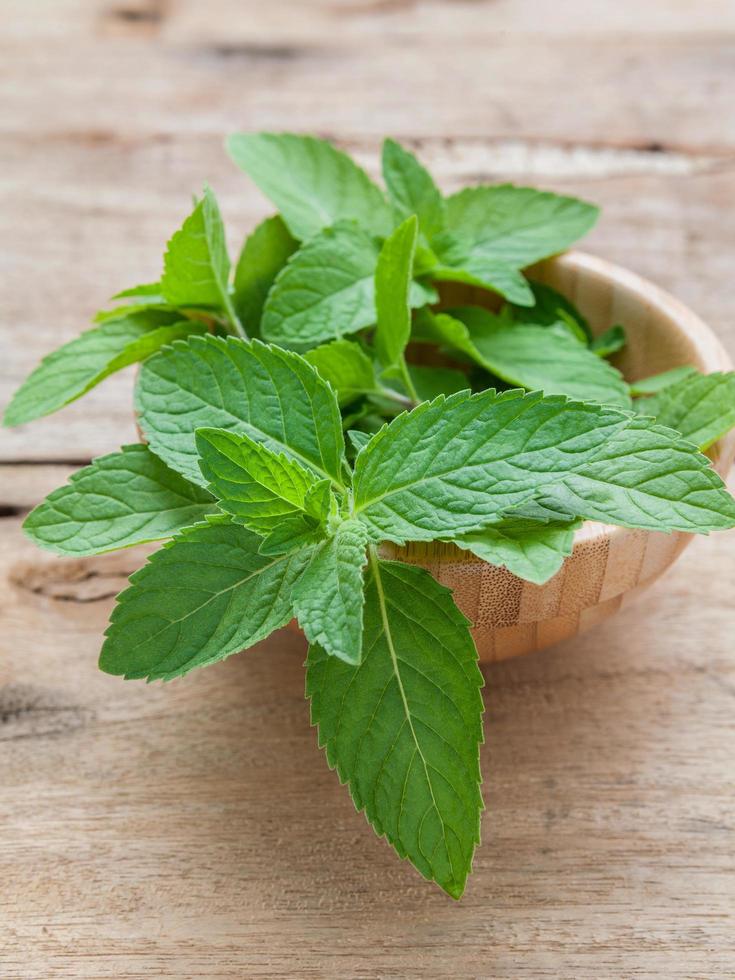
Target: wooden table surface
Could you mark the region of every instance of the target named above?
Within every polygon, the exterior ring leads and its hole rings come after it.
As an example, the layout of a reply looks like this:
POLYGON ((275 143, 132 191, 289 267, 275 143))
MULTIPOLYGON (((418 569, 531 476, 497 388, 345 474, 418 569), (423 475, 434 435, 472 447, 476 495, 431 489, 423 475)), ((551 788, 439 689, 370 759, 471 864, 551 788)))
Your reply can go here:
MULTIPOLYGON (((735 976, 735 644, 732 624, 735 535, 697 540, 672 572, 635 605, 595 631, 554 650, 487 668, 484 838, 464 900, 457 905, 423 881, 374 836, 324 763, 303 701, 303 642, 283 632, 248 653, 168 685, 124 682, 97 672, 96 657, 113 596, 143 558, 141 550, 76 562, 39 553, 19 533, 23 514, 77 465, 133 439, 128 372, 61 414, 0 436, 0 978, 16 978, 491 978, 722 978, 735 976)), ((0 279, 2 283, 0 405, 44 352, 76 334, 116 289, 158 276, 163 244, 206 179, 220 196, 233 247, 269 206, 222 152, 223 135, 237 129, 299 129, 334 137, 374 170, 381 136, 389 133, 417 148, 448 191, 468 181, 509 178, 585 195, 605 208, 587 247, 658 281, 700 312, 735 353, 735 6, 731 0, 456 0, 3 0, 0 33, 0 279)))

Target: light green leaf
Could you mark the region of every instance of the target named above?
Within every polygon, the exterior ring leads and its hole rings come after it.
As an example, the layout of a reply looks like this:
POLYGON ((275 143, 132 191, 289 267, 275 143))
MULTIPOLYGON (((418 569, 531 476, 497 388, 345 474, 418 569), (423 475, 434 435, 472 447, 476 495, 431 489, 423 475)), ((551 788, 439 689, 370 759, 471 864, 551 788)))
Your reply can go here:
POLYGON ((335 389, 340 405, 345 405, 364 394, 375 391, 377 387, 373 363, 357 342, 341 339, 319 346, 305 353, 304 358, 315 367, 321 377, 335 389))
POLYGON ((548 285, 530 281, 534 302, 531 310, 524 306, 511 306, 510 311, 514 319, 538 324, 551 326, 561 322, 565 323, 576 337, 583 342, 591 342, 593 337, 589 323, 576 306, 563 295, 548 285))
POLYGON ((558 484, 543 487, 536 497, 543 507, 559 508, 587 518, 623 526, 659 531, 684 531, 702 533, 735 525, 735 503, 707 458, 698 452, 676 432, 644 418, 633 418, 626 429, 613 435, 601 448, 594 459, 582 462, 558 484))
POLYGON ((618 324, 613 326, 592 340, 589 348, 599 357, 608 357, 620 350, 626 345, 626 335, 624 327, 618 324))
POLYGON ((431 176, 414 155, 392 139, 386 139, 383 144, 382 157, 382 169, 388 192, 388 196, 398 221, 402 221, 412 214, 417 215, 421 231, 430 239, 444 228, 444 201, 431 176))
POLYGON ((120 291, 113 295, 112 299, 115 300, 127 298, 147 298, 158 299, 162 298, 161 287, 160 281, 152 283, 140 284, 120 291))
POLYGON ((467 188, 447 198, 447 228, 472 244, 473 253, 520 268, 525 267, 565 249, 589 231, 596 221, 599 212, 598 208, 580 200, 534 189, 507 184, 467 188))
POLYGON ((388 234, 392 223, 390 209, 382 192, 348 156, 327 142, 313 137, 293 134, 235 134, 227 140, 228 150, 236 165, 246 172, 266 196, 277 206, 292 234, 298 239, 307 239, 342 220, 355 220, 370 232, 380 235, 388 234))
MULTIPOLYGON (((684 379, 700 373, 693 366, 685 365, 630 383, 630 391, 633 396, 642 396, 655 394, 684 379)), ((641 402, 639 409, 643 409, 645 403, 641 402)))
POLYGON ((385 241, 379 256, 375 276, 375 304, 377 312, 377 324, 373 342, 378 358, 386 369, 402 364, 403 354, 411 332, 411 315, 410 298, 413 262, 417 239, 418 225, 416 215, 411 215, 385 241))
POLYGON ((626 427, 631 417, 613 409, 589 403, 572 402, 562 397, 488 390, 474 395, 464 392, 422 404, 385 426, 356 457, 354 483, 355 509, 375 540, 431 540, 472 531, 496 519, 499 514, 537 495, 540 489, 592 459, 614 433, 626 427))
POLYGON ((351 666, 312 645, 307 662, 307 694, 311 699, 312 722, 319 727, 319 742, 342 782, 347 782, 356 809, 363 810, 378 836, 385 836, 401 857, 408 858, 423 876, 434 881, 455 899, 461 897, 479 838, 481 809, 479 747, 482 740, 482 678, 466 620, 455 606, 448 590, 437 584, 425 570, 402 563, 381 561, 375 563, 365 598, 363 656, 359 666, 351 666))
POLYGON ((376 318, 374 291, 374 280, 378 251, 375 241, 357 225, 344 223, 320 232, 294 254, 276 279, 265 304, 261 328, 262 335, 270 341, 302 351, 328 340, 350 334, 373 324, 376 318))
POLYGON ((575 530, 582 524, 581 520, 542 523, 509 515, 498 522, 481 529, 456 537, 454 543, 493 565, 502 566, 522 579, 541 585, 558 572, 562 565, 565 557, 572 553, 575 530))
POLYGON ((224 339, 208 336, 177 344, 148 361, 139 376, 135 397, 139 422, 153 451, 170 466, 191 481, 203 485, 195 442, 195 430, 203 427, 222 428, 240 432, 278 452, 285 452, 324 478, 330 478, 338 489, 343 484, 344 442, 338 405, 333 392, 312 366, 294 354, 255 340, 249 343, 233 338, 224 339))
POLYGON ((350 664, 358 664, 361 658, 363 625, 363 569, 367 561, 367 531, 362 523, 354 519, 339 524, 333 537, 321 543, 313 553, 309 564, 294 588, 292 595, 295 615, 309 642, 321 645, 327 654, 337 657, 350 664))
POLYGON ((447 395, 470 388, 468 377, 461 371, 449 368, 409 364, 408 369, 415 389, 421 401, 432 400, 441 394, 447 395))
MULTIPOLYGON (((322 232, 303 245, 290 259, 276 279, 266 301, 261 326, 262 336, 275 344, 303 351, 329 340, 353 333, 376 323, 375 292, 375 275, 379 251, 376 241, 356 224, 344 222, 322 232)), ((431 294, 418 283, 411 283, 411 305, 420 306, 433 300, 431 294)))
POLYGON ((103 324, 116 320, 132 317, 138 314, 155 313, 172 314, 167 318, 171 321, 180 321, 186 318, 188 314, 168 303, 161 297, 143 297, 134 303, 118 305, 109 309, 98 311, 92 319, 94 324, 103 324))
POLYGON ((6 410, 3 421, 6 426, 15 426, 54 412, 80 397, 110 375, 128 365, 143 360, 164 346, 190 334, 204 332, 204 326, 190 321, 177 321, 176 315, 148 312, 141 313, 116 319, 87 331, 47 356, 18 389, 6 410))
POLYGON ((100 657, 101 670, 128 678, 171 679, 198 667, 212 664, 253 645, 292 619, 290 593, 311 554, 303 549, 274 557, 259 554, 260 539, 246 528, 221 518, 186 529, 152 556, 147 564, 130 578, 131 586, 119 595, 100 657))
POLYGON ((234 279, 234 305, 240 319, 250 336, 258 336, 263 309, 267 295, 276 277, 298 246, 297 241, 292 237, 280 216, 276 215, 264 220, 248 237, 244 244, 236 267, 234 279))
MULTIPOLYGON (((215 428, 201 428, 196 431, 196 443, 200 458, 200 467, 210 492, 218 499, 220 508, 234 519, 260 535, 266 536, 286 518, 312 516, 317 522, 328 517, 328 505, 324 512, 310 512, 307 506, 307 492, 320 481, 313 471, 302 466, 292 457, 275 452, 244 434, 215 428)), ((329 480, 323 481, 329 487, 329 480)))
POLYGON ((210 494, 185 480, 166 466, 145 445, 129 445, 118 452, 101 457, 72 475, 68 484, 54 491, 28 515, 23 526, 26 534, 40 546, 61 554, 76 556, 92 555, 169 537, 182 528, 202 520, 217 508, 210 494))
MULTIPOLYGON (((572 398, 629 408, 631 403, 626 384, 620 372, 581 343, 564 327, 541 326, 531 322, 515 322, 506 316, 494 314, 479 307, 463 307, 449 312, 467 327, 467 339, 462 348, 478 363, 507 383, 521 386, 529 390, 543 390, 546 395, 564 394, 572 398)), ((533 317, 532 309, 527 316, 533 317)))
POLYGON ((432 245, 438 263, 427 271, 437 281, 453 281, 486 289, 497 293, 519 306, 529 306, 533 304, 533 295, 530 285, 522 273, 518 269, 507 262, 488 256, 474 248, 471 242, 465 240, 457 234, 443 232, 432 240, 432 245))
POLYGON ((703 451, 707 449, 735 425, 735 372, 718 372, 707 375, 689 374, 675 384, 667 386, 658 394, 635 402, 636 410, 642 414, 655 417, 659 424, 677 430, 686 439, 703 451))
POLYGON ((174 311, 175 307, 168 303, 162 294, 160 282, 137 285, 121 291, 112 296, 112 301, 128 300, 132 301, 107 310, 99 311, 92 320, 96 323, 101 323, 148 310, 174 311))
POLYGON ((232 324, 239 328, 239 323, 229 292, 230 261, 227 251, 224 227, 216 198, 209 187, 205 187, 202 198, 179 230, 169 240, 164 258, 164 271, 161 281, 161 291, 168 302, 178 307, 195 306, 209 306, 223 309, 232 324))

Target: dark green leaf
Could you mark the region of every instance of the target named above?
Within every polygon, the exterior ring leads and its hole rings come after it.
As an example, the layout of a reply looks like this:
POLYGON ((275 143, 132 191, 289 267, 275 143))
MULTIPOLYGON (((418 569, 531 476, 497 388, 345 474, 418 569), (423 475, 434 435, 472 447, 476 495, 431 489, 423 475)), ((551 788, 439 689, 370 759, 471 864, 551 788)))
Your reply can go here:
POLYGON ((274 557, 259 554, 260 539, 246 528, 221 518, 185 530, 151 557, 148 563, 130 578, 131 586, 119 595, 100 657, 101 670, 129 678, 172 679, 252 646, 289 621, 292 616, 290 594, 311 553, 303 549, 274 557))
POLYGON ((482 740, 482 679, 467 622, 452 601, 449 591, 436 583, 426 571, 403 563, 376 561, 366 594, 362 662, 353 667, 312 645, 307 662, 307 692, 312 704, 312 722, 319 727, 319 744, 325 747, 329 765, 336 768, 341 781, 347 782, 356 808, 365 812, 377 835, 385 836, 401 857, 408 858, 422 875, 436 882, 454 898, 461 897, 479 838, 481 809, 479 747, 482 740))
POLYGON ((234 304, 239 317, 250 337, 259 335, 261 318, 267 295, 276 277, 298 246, 297 241, 292 237, 279 215, 263 220, 245 241, 236 267, 234 279, 234 304))

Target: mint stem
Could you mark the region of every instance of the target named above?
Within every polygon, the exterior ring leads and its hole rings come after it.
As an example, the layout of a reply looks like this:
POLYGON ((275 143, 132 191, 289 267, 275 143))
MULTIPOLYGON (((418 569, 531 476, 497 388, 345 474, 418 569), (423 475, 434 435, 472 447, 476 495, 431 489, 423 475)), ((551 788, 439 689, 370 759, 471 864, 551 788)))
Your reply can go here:
POLYGON ((414 403, 414 404, 418 404, 420 400, 412 380, 404 357, 401 355, 400 362, 400 366, 401 376, 407 391, 414 403))

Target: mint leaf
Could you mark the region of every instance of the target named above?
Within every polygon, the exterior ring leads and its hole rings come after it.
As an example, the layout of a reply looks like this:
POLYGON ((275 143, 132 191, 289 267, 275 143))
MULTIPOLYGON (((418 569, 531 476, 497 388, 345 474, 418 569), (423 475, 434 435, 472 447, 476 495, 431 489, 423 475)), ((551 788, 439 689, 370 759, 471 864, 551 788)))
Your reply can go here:
POLYGON ((379 250, 373 239, 356 224, 343 223, 324 230, 301 247, 292 257, 276 279, 266 301, 261 327, 263 337, 273 342, 302 351, 328 340, 355 332, 375 323, 374 277, 379 250))
POLYGON ((475 249, 472 243, 453 233, 443 232, 432 240, 432 247, 435 253, 436 264, 428 269, 429 274, 438 281, 452 281, 480 287, 497 293, 513 303, 522 306, 529 306, 533 304, 533 294, 529 283, 520 271, 508 262, 491 257, 475 249))
POLYGON ((598 217, 598 208, 580 200, 534 189, 507 184, 467 188, 449 197, 446 202, 447 228, 471 244, 473 253, 520 268, 525 267, 565 249, 590 230, 598 217))
POLYGON ((255 228, 245 241, 236 267, 234 279, 234 305, 240 319, 250 336, 257 336, 267 295, 277 275, 299 245, 289 232, 280 216, 276 215, 265 220, 255 228))
POLYGON ((164 346, 193 333, 204 332, 204 326, 190 321, 177 321, 177 315, 141 312, 133 315, 121 317, 87 331, 47 356, 18 389, 6 410, 3 422, 6 426, 15 426, 52 413, 80 397, 110 375, 128 365, 143 360, 164 346))
MULTIPOLYGON (((607 362, 573 337, 565 327, 540 326, 532 322, 514 322, 506 316, 494 314, 479 307, 464 307, 449 312, 467 327, 467 339, 461 348, 477 362, 505 382, 532 390, 543 390, 546 395, 565 394, 572 398, 629 408, 631 404, 627 386, 620 373, 607 362)), ((532 309, 527 315, 533 317, 532 309)))
POLYGON ((152 556, 146 565, 130 578, 131 586, 119 595, 100 657, 101 670, 126 677, 168 680, 252 646, 289 621, 292 615, 290 593, 310 556, 307 549, 273 557, 258 553, 259 538, 245 527, 229 523, 224 517, 185 530, 152 556))
POLYGON ((200 458, 200 467, 210 492, 218 498, 221 509, 259 535, 267 535, 285 519, 309 515, 319 521, 327 518, 329 512, 328 501, 325 509, 312 511, 307 505, 307 493, 317 485, 318 478, 313 471, 305 468, 292 457, 275 452, 244 434, 213 428, 201 428, 196 431, 196 443, 200 458))
POLYGON ((613 409, 589 403, 572 402, 562 397, 488 390, 471 396, 465 391, 421 405, 385 426, 356 457, 354 481, 355 511, 366 524, 372 538, 402 543, 407 540, 432 540, 471 531, 494 520, 500 513, 536 495, 542 488, 595 457, 611 436, 628 425, 631 417, 613 409))
POLYGON ((636 410, 642 414, 655 417, 659 424, 677 430, 683 437, 703 451, 707 449, 735 425, 735 372, 718 372, 707 375, 687 374, 681 380, 664 388, 660 393, 636 402, 636 410))
POLYGON ((684 531, 702 533, 735 526, 735 502, 706 457, 699 453, 675 431, 652 423, 650 419, 634 418, 625 430, 615 433, 600 449, 594 459, 582 462, 557 485, 543 487, 536 497, 543 507, 560 508, 587 518, 623 526, 660 531, 684 531))
POLYGON ((324 527, 316 520, 306 515, 301 515, 296 517, 286 518, 270 531, 262 540, 258 550, 261 555, 280 555, 303 548, 318 544, 324 540, 324 527))
POLYGON ((377 312, 377 325, 373 339, 376 353, 384 368, 404 366, 404 351, 411 333, 411 317, 410 296, 413 264, 418 232, 417 217, 413 215, 405 220, 385 241, 378 259, 375 276, 375 304, 377 312))
POLYGON ((243 333, 229 293, 230 260, 227 251, 224 227, 216 198, 209 187, 205 187, 202 198, 179 230, 169 240, 164 258, 164 271, 161 281, 161 292, 168 302, 178 307, 195 306, 207 306, 223 309, 234 328, 243 333))
POLYGON ((54 491, 28 515, 23 525, 26 534, 39 545, 60 554, 76 556, 92 555, 169 537, 181 528, 202 520, 216 509, 215 502, 207 492, 193 485, 171 470, 144 445, 129 445, 118 452, 101 457, 72 475, 68 484, 54 491))
POLYGON ((139 298, 158 299, 162 298, 161 285, 160 281, 156 281, 158 282, 141 284, 122 290, 113 295, 112 299, 115 300, 127 298, 139 298))
POLYGON ((311 699, 312 723, 319 726, 319 744, 325 748, 329 766, 337 769, 340 780, 347 783, 356 808, 364 811, 376 833, 383 837, 425 877, 436 882, 455 899, 461 897, 479 838, 481 808, 479 750, 482 739, 482 676, 477 666, 477 656, 465 619, 453 603, 450 592, 434 581, 426 570, 401 563, 375 561, 366 593, 362 662, 352 667, 315 646, 310 647, 307 663, 307 694, 311 699))
POLYGON ((615 325, 593 339, 590 345, 590 349, 599 357, 607 357, 620 350, 626 345, 626 336, 624 327, 620 325, 615 325))
MULTIPOLYGON (((303 351, 329 340, 356 332, 375 323, 376 319, 374 280, 379 251, 376 241, 355 223, 344 222, 324 230, 302 246, 290 259, 276 279, 266 301, 261 326, 263 338, 298 351, 303 351)), ((411 283, 411 304, 418 307, 432 301, 434 296, 418 283, 411 283)))
POLYGON ((166 313, 174 315, 168 317, 169 321, 181 321, 188 316, 188 311, 179 310, 161 297, 151 297, 147 298, 142 297, 139 301, 128 304, 124 304, 108 309, 98 311, 92 319, 94 324, 104 324, 112 321, 135 316, 141 313, 166 313))
POLYGON ((348 156, 327 142, 312 137, 286 133, 280 134, 234 134, 227 142, 228 151, 236 165, 246 172, 259 188, 279 209, 291 233, 298 239, 307 239, 324 229, 342 220, 355 220, 373 234, 386 235, 391 227, 391 213, 382 192, 348 156))
POLYGON ((140 374, 136 391, 136 406, 140 424, 153 451, 170 466, 191 481, 203 485, 195 441, 195 430, 205 427, 222 428, 246 434, 277 452, 285 452, 324 478, 329 478, 337 488, 342 487, 344 446, 339 409, 333 391, 309 364, 295 354, 259 342, 209 336, 192 338, 188 343, 177 343, 147 362, 140 374))
POLYGON ((320 644, 326 653, 339 658, 350 664, 358 664, 361 658, 363 623, 363 568, 367 561, 367 533, 363 524, 355 520, 348 520, 338 525, 333 537, 321 543, 313 553, 309 564, 294 588, 292 595, 295 615, 309 642, 320 644))
MULTIPOLYGON (((632 396, 639 396, 655 394, 685 378, 695 375, 699 373, 693 366, 685 365, 633 382, 628 386, 632 396)), ((641 403, 641 410, 644 405, 641 403)))
POLYGON ((416 392, 420 401, 432 400, 441 394, 452 394, 470 387, 468 377, 461 371, 449 368, 409 364, 408 369, 416 392))
POLYGON ((543 283, 529 282, 534 301, 533 306, 530 310, 525 306, 511 306, 510 311, 514 318, 523 321, 530 321, 542 325, 554 325, 560 322, 566 324, 577 338, 583 342, 592 342, 593 336, 589 323, 576 306, 558 291, 543 283))
POLYGON ((349 429, 346 433, 355 451, 358 452, 362 449, 369 443, 371 436, 369 433, 353 429, 349 429))
POLYGON ((561 567, 565 557, 572 553, 575 530, 583 523, 578 519, 563 522, 557 521, 544 524, 520 517, 509 516, 496 523, 453 539, 455 544, 470 551, 478 557, 494 565, 505 567, 512 573, 525 580, 540 585, 552 577, 561 567))
POLYGON ((341 339, 317 347, 305 353, 304 357, 336 391, 340 405, 345 405, 364 394, 376 391, 377 385, 373 363, 357 342, 341 339))
POLYGON ((383 144, 382 157, 382 169, 390 200, 396 217, 399 222, 414 214, 418 217, 419 225, 422 232, 429 239, 443 229, 445 220, 443 198, 430 175, 413 154, 392 139, 386 139, 383 144))

